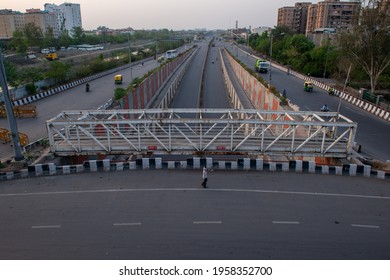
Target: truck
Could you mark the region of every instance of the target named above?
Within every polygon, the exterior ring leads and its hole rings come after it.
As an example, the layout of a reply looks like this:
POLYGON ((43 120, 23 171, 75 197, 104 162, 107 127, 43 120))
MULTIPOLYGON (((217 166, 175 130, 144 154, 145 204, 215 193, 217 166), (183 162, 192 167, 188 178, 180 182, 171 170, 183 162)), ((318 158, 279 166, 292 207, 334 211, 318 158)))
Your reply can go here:
POLYGON ((50 60, 48 61, 58 60, 58 58, 57 53, 53 52, 49 52, 51 53, 46 54, 46 59, 50 60))
POLYGON ((270 67, 270 63, 264 60, 258 59, 257 58, 255 65, 255 70, 260 73, 266 73, 268 72, 270 67))

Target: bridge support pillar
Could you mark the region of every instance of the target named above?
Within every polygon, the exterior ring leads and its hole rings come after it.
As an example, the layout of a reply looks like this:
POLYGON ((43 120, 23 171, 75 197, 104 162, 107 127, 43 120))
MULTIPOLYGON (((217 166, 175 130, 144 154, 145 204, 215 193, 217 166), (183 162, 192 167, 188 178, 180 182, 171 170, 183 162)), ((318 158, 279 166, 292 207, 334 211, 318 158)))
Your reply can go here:
POLYGON ((90 160, 89 162, 90 172, 97 172, 98 170, 97 165, 97 161, 95 160, 90 160))
POLYGON ((237 170, 238 169, 238 165, 237 161, 234 162, 233 160, 231 163, 231 169, 233 170, 237 170))
POLYGON ((180 161, 180 165, 181 169, 187 169, 187 161, 180 161))
POLYGON ((221 170, 225 170, 226 168, 226 162, 224 161, 219 161, 218 164, 219 169, 221 170))
POLYGON ((325 175, 329 174, 329 166, 325 165, 326 166, 322 166, 322 174, 327 174, 325 175))
POLYGON ((282 171, 285 172, 289 172, 289 163, 288 162, 284 162, 283 164, 282 162, 282 171))

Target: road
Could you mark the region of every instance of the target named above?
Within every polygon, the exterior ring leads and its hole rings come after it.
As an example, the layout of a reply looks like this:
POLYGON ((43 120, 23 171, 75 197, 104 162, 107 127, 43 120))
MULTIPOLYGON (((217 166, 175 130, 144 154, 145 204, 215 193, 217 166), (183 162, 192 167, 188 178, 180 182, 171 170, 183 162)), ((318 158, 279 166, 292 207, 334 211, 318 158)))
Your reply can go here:
POLYGON ((209 189, 201 188, 201 171, 149 171, 114 173, 90 173, 66 176, 46 177, 0 182, 0 259, 144 259, 148 260, 159 259, 318 259, 390 259, 390 190, 388 182, 373 179, 302 174, 217 171, 209 173, 209 189))
MULTIPOLYGON (((120 87, 127 87, 131 81, 131 77, 138 77, 157 67, 158 63, 154 60, 147 60, 142 67, 139 62, 131 68, 100 78, 89 83, 91 90, 89 93, 85 92, 85 85, 81 85, 47 98, 34 102, 33 105, 37 106, 38 114, 38 118, 28 119, 17 119, 18 131, 28 134, 31 143, 39 139, 47 137, 46 125, 46 121, 54 117, 64 110, 95 110, 106 103, 110 99, 114 96, 115 85, 113 76, 117 74, 123 74, 124 82, 120 87)), ((10 144, 2 144, 0 151, 0 159, 5 158, 9 158, 13 153, 13 149, 10 144)), ((8 119, 0 119, 0 127, 9 129, 8 119)))
MULTIPOLYGON (((60 111, 69 110, 96 109, 112 97, 115 86, 112 80, 113 74, 91 82, 91 92, 85 93, 84 86, 77 87, 52 97, 44 99, 34 103, 38 108, 38 119, 18 119, 18 127, 20 132, 27 133, 31 143, 47 135, 45 121, 57 115, 60 111)), ((341 113, 359 124, 355 141, 362 145, 363 155, 384 160, 390 159, 390 124, 342 100, 341 113)), ((318 88, 311 94, 302 91, 302 81, 273 67, 272 72, 272 82, 280 91, 287 90, 287 97, 303 110, 318 110, 325 102, 333 111, 337 108, 339 99, 333 96, 329 96, 326 92, 318 88)), ((177 108, 193 108, 198 107, 200 95, 200 84, 204 60, 207 52, 207 42, 200 43, 200 48, 181 85, 172 107, 177 108)), ((205 69, 206 73, 204 83, 204 108, 228 108, 229 106, 221 74, 220 62, 216 61, 219 45, 218 41, 215 47, 210 48, 209 58, 206 62, 205 69)), ((157 66, 157 62, 150 60, 142 67, 138 65, 132 68, 132 77, 140 76, 157 66)), ((233 54, 237 53, 240 59, 250 67, 254 65, 254 58, 246 55, 230 45, 224 44, 231 50, 233 54)), ((7 158, 13 154, 13 149, 9 143, 0 149, 0 158, 7 158)), ((120 72, 124 75, 125 87, 130 81, 130 70, 120 72)), ((8 128, 8 123, 6 119, 0 119, 0 127, 8 128)), ((263 77, 268 80, 266 73, 263 77)))
MULTIPOLYGON (((355 141, 362 146, 362 154, 367 157, 381 159, 385 161, 390 159, 390 123, 367 112, 347 102, 342 101, 341 106, 340 113, 353 121, 358 123, 358 127, 355 141)), ((329 96, 327 92, 319 88, 315 87, 313 93, 308 93, 303 90, 303 81, 278 69, 272 67, 271 76, 271 84, 277 88, 281 93, 285 88, 287 92, 287 98, 291 100, 294 104, 298 105, 302 111, 318 111, 326 103, 332 111, 337 111, 338 105, 340 99, 334 96, 329 96)), ((229 44, 224 45, 230 50, 232 54, 237 55, 239 59, 249 67, 253 68, 255 64, 255 58, 248 56, 238 48, 229 44)), ((269 81, 269 74, 260 74, 265 81, 269 81)))

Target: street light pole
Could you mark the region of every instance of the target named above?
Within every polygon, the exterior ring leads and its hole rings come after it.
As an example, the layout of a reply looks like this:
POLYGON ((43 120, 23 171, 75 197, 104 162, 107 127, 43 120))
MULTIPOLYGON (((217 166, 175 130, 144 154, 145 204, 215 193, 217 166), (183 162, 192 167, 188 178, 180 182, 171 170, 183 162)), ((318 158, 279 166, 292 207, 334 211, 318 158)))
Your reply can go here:
POLYGON ((131 62, 132 64, 131 57, 131 42, 130 35, 130 31, 128 32, 128 36, 129 52, 129 56, 130 72, 130 81, 131 83, 133 79, 132 74, 132 67, 131 62))
POLYGON ((20 161, 24 159, 22 152, 17 125, 13 112, 13 110, 9 94, 6 75, 5 70, 3 55, 1 49, 0 50, 0 82, 3 92, 4 100, 6 108, 7 115, 13 143, 15 155, 15 159, 16 161, 20 161))
MULTIPOLYGON (((342 93, 344 94, 349 78, 352 65, 353 64, 350 64, 346 79, 344 84, 342 93)), ((339 115, 341 106, 341 97, 339 97, 339 102, 337 111, 337 115, 339 115)))

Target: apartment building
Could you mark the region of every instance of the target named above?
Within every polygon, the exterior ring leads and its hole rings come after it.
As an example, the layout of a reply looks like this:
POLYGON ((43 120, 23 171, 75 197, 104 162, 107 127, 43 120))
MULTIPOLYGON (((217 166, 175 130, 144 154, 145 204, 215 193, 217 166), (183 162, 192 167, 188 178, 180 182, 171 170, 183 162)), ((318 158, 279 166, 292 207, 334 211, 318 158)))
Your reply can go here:
POLYGON ((360 2, 356 1, 325 0, 309 6, 308 10, 306 30, 306 35, 313 33, 318 29, 325 28, 331 28, 337 31, 347 30, 354 22, 357 18, 360 10, 360 2))
POLYGON ((6 9, 0 10, 0 39, 11 39, 15 30, 23 30, 26 23, 33 23, 38 27, 42 29, 43 35, 51 28, 53 31, 55 37, 59 37, 61 33, 66 30, 71 37, 73 35, 72 31, 74 27, 82 27, 80 4, 66 3, 60 5, 50 4, 45 4, 45 10, 43 11, 39 9, 29 9, 24 13, 19 12, 6 9))
POLYGON ((278 15, 277 26, 284 26, 290 28, 294 32, 298 33, 305 34, 306 30, 306 25, 308 12, 308 8, 311 4, 311 2, 298 2, 292 7, 283 7, 278 9, 278 15))
POLYGON ((6 9, 2 10, 0 10, 0 39, 7 39, 12 38, 13 34, 14 31, 23 29, 24 23, 24 16, 22 13, 6 9))
POLYGON ((38 9, 28 9, 24 15, 24 24, 32 23, 36 26, 41 28, 43 34, 46 34, 49 30, 50 29, 53 31, 54 35, 58 34, 57 30, 55 30, 56 20, 56 15, 47 11, 42 11, 38 9))
POLYGON ((290 28, 292 31, 294 27, 294 21, 295 7, 282 7, 278 9, 278 13, 277 26, 284 26, 290 28))
POLYGON ((74 27, 82 27, 82 22, 80 4, 68 3, 64 3, 60 5, 52 4, 44 4, 45 10, 50 12, 55 13, 57 18, 56 23, 56 28, 60 33, 66 30, 70 36, 73 36, 72 31, 74 27))

